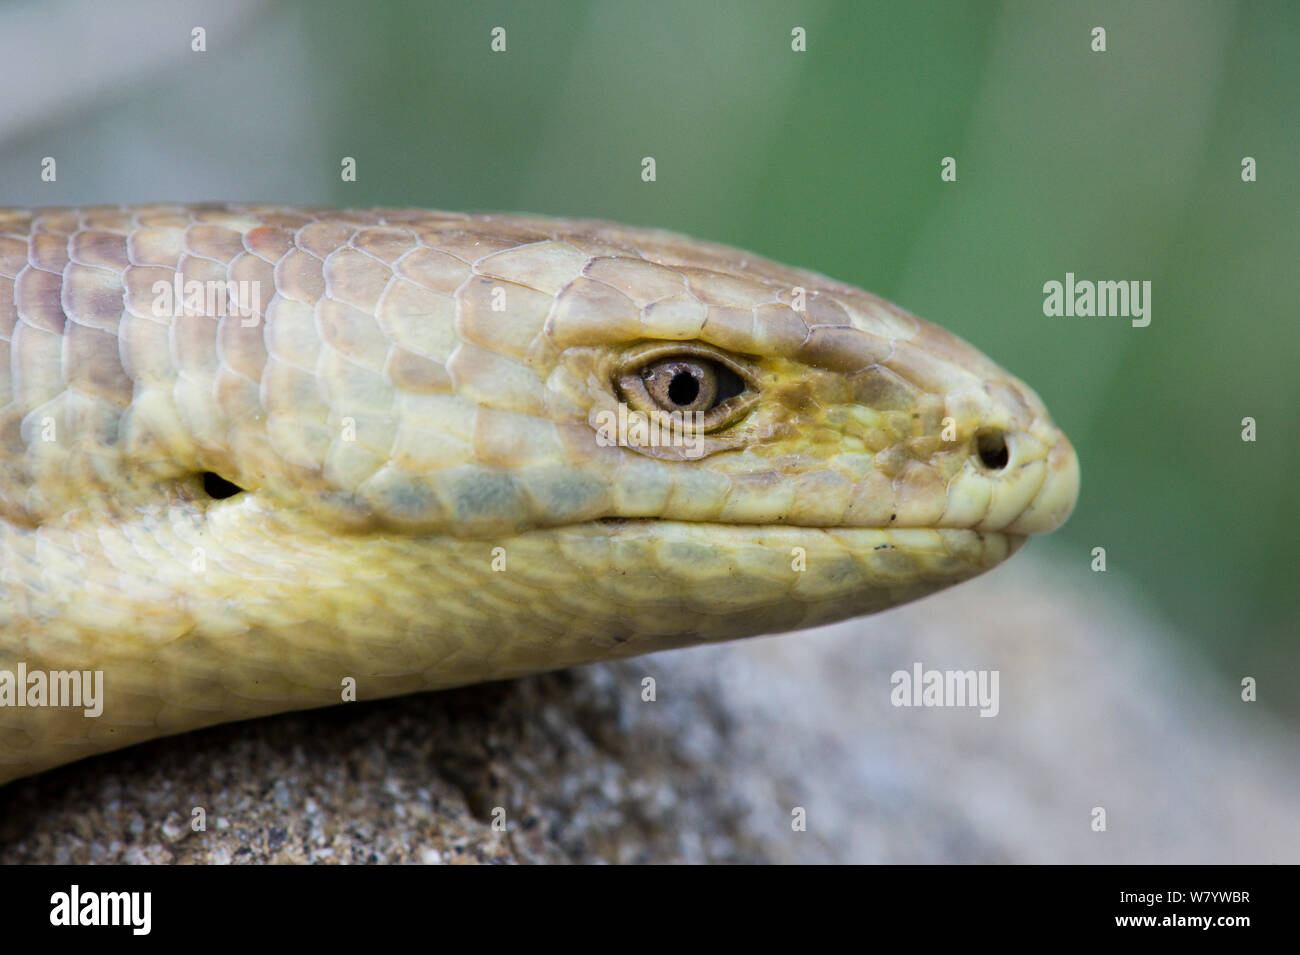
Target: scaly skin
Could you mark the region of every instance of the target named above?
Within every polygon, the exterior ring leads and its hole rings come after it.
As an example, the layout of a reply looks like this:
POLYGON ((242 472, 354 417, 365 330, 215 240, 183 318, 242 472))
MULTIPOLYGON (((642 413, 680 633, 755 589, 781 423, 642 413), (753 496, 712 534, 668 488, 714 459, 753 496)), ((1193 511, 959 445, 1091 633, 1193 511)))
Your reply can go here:
POLYGON ((981 573, 1067 518, 1079 490, 1077 458, 1033 391, 954 336, 858 289, 723 247, 656 231, 585 221, 396 210, 341 211, 207 205, 0 211, 0 671, 103 671, 103 714, 90 719, 81 708, 0 706, 0 782, 159 735, 339 700, 346 680, 362 699, 472 683, 701 642, 807 627, 892 607, 981 573), (732 361, 748 378, 744 414, 707 434, 698 457, 678 448, 601 444, 601 411, 618 411, 621 376, 651 349, 732 361), (185 279, 253 282, 262 302, 251 316, 163 312, 155 282, 171 283, 178 268, 185 279), (1005 434, 1007 465, 988 467, 975 451, 976 431, 1005 434), (202 472, 221 474, 246 492, 220 501, 203 491, 202 472))

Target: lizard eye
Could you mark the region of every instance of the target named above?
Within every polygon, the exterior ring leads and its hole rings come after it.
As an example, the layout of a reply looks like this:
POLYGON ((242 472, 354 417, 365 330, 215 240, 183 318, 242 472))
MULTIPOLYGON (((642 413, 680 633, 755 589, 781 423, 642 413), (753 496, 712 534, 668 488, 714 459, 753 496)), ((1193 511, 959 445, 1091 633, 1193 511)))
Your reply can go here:
POLYGON ((647 414, 693 414, 702 430, 715 431, 739 420, 758 396, 747 368, 716 355, 677 350, 669 353, 657 348, 653 353, 626 364, 616 380, 622 398, 633 408, 647 414))

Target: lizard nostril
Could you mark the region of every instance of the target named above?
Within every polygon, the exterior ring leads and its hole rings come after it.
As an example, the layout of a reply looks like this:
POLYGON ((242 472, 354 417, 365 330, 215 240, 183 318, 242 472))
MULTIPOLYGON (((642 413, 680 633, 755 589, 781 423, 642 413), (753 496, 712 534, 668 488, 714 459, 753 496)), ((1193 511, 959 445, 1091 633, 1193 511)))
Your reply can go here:
POLYGON ((211 497, 215 499, 225 499, 241 493, 243 489, 213 472, 204 472, 202 476, 204 490, 211 497))
POLYGON ((976 452, 982 465, 989 470, 1003 470, 1009 462, 1009 453, 1003 432, 996 430, 983 430, 976 433, 976 452))

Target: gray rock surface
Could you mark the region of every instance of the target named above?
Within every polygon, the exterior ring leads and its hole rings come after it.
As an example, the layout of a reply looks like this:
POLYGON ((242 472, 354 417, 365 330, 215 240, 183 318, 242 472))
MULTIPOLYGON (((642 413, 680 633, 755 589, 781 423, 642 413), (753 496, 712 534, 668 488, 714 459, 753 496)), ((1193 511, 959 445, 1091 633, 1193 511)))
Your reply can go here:
POLYGON ((680 651, 494 685, 296 714, 213 729, 113 753, 0 788, 0 862, 238 863, 243 862, 1300 862, 1300 759, 1291 736, 1262 705, 1241 703, 1236 679, 1208 678, 1118 584, 1084 577, 1073 583, 1022 558, 986 577, 901 610, 816 631, 680 651), (1001 707, 994 719, 969 709, 903 708, 890 704, 890 675, 919 661, 928 669, 998 669, 1001 707), (1106 808, 1107 831, 1091 831, 1093 807, 1106 808), (206 812, 206 832, 190 829, 195 806, 206 812), (641 700, 645 677, 656 679, 656 701, 641 700), (796 806, 806 812, 806 832, 791 827, 796 806))

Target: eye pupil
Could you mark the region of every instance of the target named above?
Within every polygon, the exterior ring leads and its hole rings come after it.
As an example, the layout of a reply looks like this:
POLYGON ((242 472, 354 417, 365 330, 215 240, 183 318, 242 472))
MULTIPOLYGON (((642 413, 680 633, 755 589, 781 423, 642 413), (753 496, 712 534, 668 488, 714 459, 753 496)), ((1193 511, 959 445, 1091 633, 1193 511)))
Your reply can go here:
POLYGON ((667 391, 669 399, 675 404, 683 406, 691 405, 699 395, 700 387, 699 381, 692 374, 683 371, 678 373, 672 378, 667 391))

